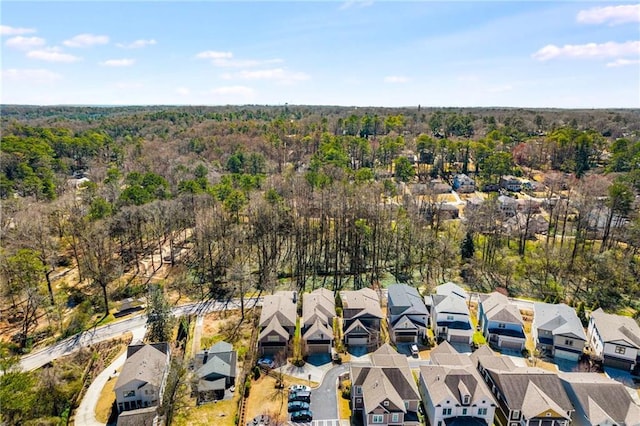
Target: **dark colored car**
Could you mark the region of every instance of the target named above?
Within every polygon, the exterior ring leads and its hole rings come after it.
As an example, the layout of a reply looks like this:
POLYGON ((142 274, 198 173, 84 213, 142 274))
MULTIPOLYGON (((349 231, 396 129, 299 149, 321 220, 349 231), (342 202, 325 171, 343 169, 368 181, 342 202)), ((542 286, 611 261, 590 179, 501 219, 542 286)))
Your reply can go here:
POLYGON ((291 402, 295 401, 310 402, 310 398, 311 394, 310 392, 300 391, 296 392, 290 392, 289 394, 288 401, 291 402))
POLYGON ((312 412, 310 411, 297 411, 299 412, 292 413, 291 416, 291 420, 294 421, 302 421, 307 422, 312 421, 312 412))
POLYGON ((298 401, 293 401, 288 403, 288 412, 307 411, 310 409, 310 405, 308 402, 298 401))

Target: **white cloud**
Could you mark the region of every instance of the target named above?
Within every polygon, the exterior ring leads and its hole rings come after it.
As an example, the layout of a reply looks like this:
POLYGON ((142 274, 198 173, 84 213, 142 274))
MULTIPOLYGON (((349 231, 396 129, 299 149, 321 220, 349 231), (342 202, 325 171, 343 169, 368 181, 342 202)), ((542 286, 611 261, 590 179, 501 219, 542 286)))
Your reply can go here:
POLYGON ((627 23, 640 22, 640 4, 633 5, 625 5, 598 7, 580 11, 576 18, 578 22, 588 24, 598 24, 609 23, 609 25, 615 25, 627 23))
POLYGON ((125 58, 121 59, 112 59, 101 62, 100 65, 110 67, 126 67, 131 66, 135 63, 135 59, 128 59, 125 58))
POLYGON ((215 60, 220 59, 229 59, 233 57, 233 56, 232 52, 216 51, 204 51, 197 54, 195 58, 204 59, 211 59, 215 60))
POLYGON ((607 63, 606 66, 611 68, 612 67, 619 67, 631 65, 635 65, 640 64, 640 59, 636 59, 630 60, 632 59, 624 59, 620 58, 612 62, 607 63))
POLYGON ((404 76, 399 76, 393 75, 395 76, 387 76, 384 78, 384 82, 387 83, 405 83, 409 82, 409 78, 408 78, 404 76))
POLYGON ((603 43, 599 44, 595 43, 591 43, 579 45, 565 45, 561 47, 554 45, 548 45, 535 52, 532 57, 541 61, 562 57, 571 58, 594 58, 617 57, 640 54, 640 41, 628 41, 623 43, 611 42, 603 43))
POLYGON ((41 83, 49 83, 61 79, 61 75, 45 69, 17 69, 13 68, 11 69, 2 70, 2 79, 8 81, 21 81, 41 83))
POLYGON ((64 53, 58 48, 46 48, 38 50, 29 51, 26 55, 28 58, 41 60, 51 62, 60 62, 67 63, 76 62, 81 60, 81 58, 70 54, 64 53))
POLYGON ((63 42, 64 46, 80 48, 81 47, 89 47, 95 45, 101 45, 108 44, 109 40, 108 36, 101 35, 85 34, 87 33, 74 36, 74 37, 63 42))
POLYGON ((211 90, 210 94, 229 96, 229 95, 238 96, 249 97, 253 95, 254 91, 252 88, 244 86, 222 86, 224 87, 219 87, 211 90))
POLYGON ((12 27, 4 25, 0 25, 0 35, 19 35, 35 33, 37 29, 29 28, 22 28, 12 27))
POLYGON ((352 8, 364 8, 373 5, 373 1, 369 0, 348 0, 346 1, 340 5, 339 10, 344 10, 352 8))
POLYGON ((175 89, 175 93, 182 96, 187 96, 191 93, 190 89, 189 89, 185 87, 179 87, 175 89))
POLYGON ((119 43, 118 42, 117 47, 128 49, 131 49, 144 48, 144 47, 157 44, 156 40, 154 39, 139 39, 129 43, 119 43))
POLYGON ((38 37, 30 37, 16 36, 7 40, 4 44, 8 47, 16 48, 17 49, 26 50, 46 45, 46 40, 42 38, 38 37))

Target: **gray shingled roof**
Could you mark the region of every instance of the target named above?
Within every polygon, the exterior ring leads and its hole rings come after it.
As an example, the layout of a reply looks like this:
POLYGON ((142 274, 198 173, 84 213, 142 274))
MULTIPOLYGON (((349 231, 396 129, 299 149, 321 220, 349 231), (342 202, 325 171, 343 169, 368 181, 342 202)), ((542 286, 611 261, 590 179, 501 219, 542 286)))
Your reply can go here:
POLYGON ((604 342, 625 341, 630 345, 640 349, 640 327, 633 318, 606 313, 600 308, 590 313, 599 333, 604 342))
POLYGON ((485 316, 488 320, 513 323, 517 323, 523 325, 523 321, 518 307, 511 303, 507 297, 501 293, 497 292, 493 292, 481 302, 485 316))
POLYGON ((388 287, 388 306, 405 307, 414 314, 428 315, 428 311, 421 296, 418 293, 417 289, 406 284, 393 284, 388 287))
POLYGON ((568 391, 573 393, 592 425, 604 422, 607 418, 618 424, 640 425, 640 406, 636 405, 623 385, 619 382, 597 373, 562 373, 560 377, 568 391))
POLYGON ((435 309, 437 313, 447 313, 469 315, 469 311, 465 299, 463 299, 454 295, 433 295, 432 298, 435 309))
MULTIPOLYGON (((574 409, 557 374, 536 368, 519 367, 509 371, 488 369, 489 373, 501 392, 508 406, 514 410, 522 410, 526 408, 530 414, 535 411, 539 413, 547 409, 556 410, 560 409, 566 412, 574 409), (535 387, 529 385, 534 383, 535 387)), ((485 360, 481 359, 481 363, 485 360)))
POLYGON ((565 304, 552 304, 540 302, 534 303, 534 319, 531 327, 551 331, 553 335, 570 335, 586 341, 586 336, 581 322, 573 308, 565 304))
POLYGON ((293 291, 279 291, 271 295, 264 296, 259 324, 260 327, 265 327, 270 321, 276 315, 281 326, 294 327, 296 326, 297 313, 297 307, 293 300, 293 291))
POLYGON ((348 309, 361 310, 351 318, 355 318, 366 315, 372 316, 380 319, 384 318, 380 305, 380 301, 377 293, 373 290, 369 288, 363 288, 356 291, 344 291, 340 292, 343 308, 348 309))
POLYGON ((313 339, 316 334, 319 333, 323 334, 324 336, 323 340, 332 340, 334 336, 333 334, 333 330, 325 325, 326 324, 319 319, 316 320, 307 330, 303 335, 303 339, 306 340, 313 339))
POLYGON ((420 372, 421 380, 424 384, 431 400, 435 405, 440 404, 446 401, 455 401, 459 404, 463 403, 461 396, 461 390, 465 390, 469 392, 471 404, 477 404, 484 400, 489 402, 495 405, 495 401, 490 391, 475 368, 471 365, 465 366, 454 366, 431 365, 429 366, 420 366, 420 372))
POLYGON ((282 326, 279 321, 278 316, 273 316, 264 329, 260 332, 259 336, 259 340, 263 339, 272 332, 274 331, 285 339, 287 339, 290 337, 288 332, 282 326))
POLYGON ((452 282, 448 282, 435 287, 435 294, 447 296, 448 295, 455 295, 461 298, 466 300, 469 296, 467 292, 458 285, 452 282))
POLYGON ((126 360, 114 388, 116 390, 134 380, 139 380, 150 384, 157 387, 160 387, 165 372, 168 367, 167 362, 167 355, 151 345, 144 345, 129 357, 126 360))
POLYGON ((319 288, 310 293, 303 294, 302 319, 305 326, 315 323, 315 317, 320 317, 327 325, 329 321, 336 316, 335 307, 335 298, 333 292, 325 288, 319 288))

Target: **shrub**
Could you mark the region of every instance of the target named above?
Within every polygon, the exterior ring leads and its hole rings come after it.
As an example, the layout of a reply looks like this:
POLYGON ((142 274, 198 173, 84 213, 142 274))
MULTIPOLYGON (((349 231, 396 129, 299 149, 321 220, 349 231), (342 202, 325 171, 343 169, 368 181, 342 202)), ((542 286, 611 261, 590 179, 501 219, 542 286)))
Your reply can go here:
POLYGON ((258 366, 254 366, 253 371, 254 380, 258 380, 259 379, 261 374, 260 369, 258 366))
POLYGON ((351 397, 351 385, 346 385, 342 390, 341 394, 344 399, 350 399, 351 397))
POLYGON ((244 389, 244 398, 246 398, 249 396, 251 385, 251 381, 249 376, 245 382, 244 389))

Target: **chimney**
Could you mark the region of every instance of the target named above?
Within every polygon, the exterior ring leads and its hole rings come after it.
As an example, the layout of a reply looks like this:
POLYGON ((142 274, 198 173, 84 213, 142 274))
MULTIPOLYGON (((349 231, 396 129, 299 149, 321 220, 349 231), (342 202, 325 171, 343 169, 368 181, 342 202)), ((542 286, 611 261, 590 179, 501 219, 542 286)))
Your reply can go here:
POLYGON ((295 291, 293 291, 293 303, 297 303, 297 292, 295 291))
POLYGON ((207 363, 208 357, 208 350, 205 350, 204 353, 203 361, 203 365, 207 363))

